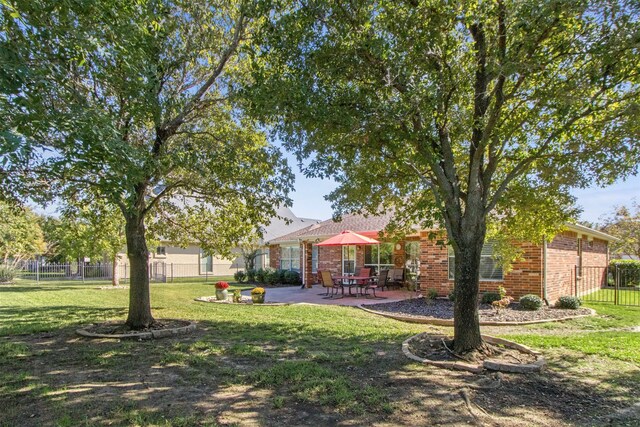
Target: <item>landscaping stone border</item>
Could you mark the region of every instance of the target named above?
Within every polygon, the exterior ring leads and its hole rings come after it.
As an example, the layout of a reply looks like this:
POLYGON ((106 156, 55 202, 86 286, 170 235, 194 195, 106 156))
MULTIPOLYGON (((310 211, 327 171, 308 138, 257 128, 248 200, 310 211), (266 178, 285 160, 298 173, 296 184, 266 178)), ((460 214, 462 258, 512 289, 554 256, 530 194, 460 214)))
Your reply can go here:
MULTIPOLYGON (((366 308, 366 305, 362 305, 355 306, 370 313, 410 323, 427 324, 438 326, 454 326, 454 322, 453 319, 441 319, 432 317, 420 316, 408 316, 400 314, 396 314, 389 312, 379 311, 366 308)), ((586 307, 590 312, 590 314, 577 315, 558 318, 536 320, 517 322, 506 322, 484 321, 480 321, 480 326, 515 326, 565 321, 579 318, 592 316, 596 314, 596 310, 586 307)))
MULTIPOLYGON (((190 333, 196 329, 196 323, 193 321, 186 321, 178 319, 164 319, 165 320, 176 320, 188 323, 185 326, 147 331, 135 333, 119 334, 102 334, 90 332, 83 328, 76 330, 76 334, 89 338, 127 339, 144 340, 162 338, 190 333)), ((162 321, 163 319, 159 319, 157 320, 162 321)))
POLYGON ((419 357, 411 352, 409 345, 412 340, 420 336, 429 335, 428 333, 420 333, 405 340, 402 345, 402 350, 406 357, 417 362, 452 370, 461 370, 476 373, 481 373, 486 369, 496 371, 518 373, 532 373, 539 372, 545 367, 546 362, 542 354, 526 346, 507 340, 491 336, 482 335, 483 340, 488 343, 503 346, 536 356, 537 360, 531 364, 517 364, 500 361, 493 359, 487 359, 481 364, 466 363, 462 361, 435 361, 419 357))
POLYGON ((198 297, 193 300, 199 302, 221 304, 230 304, 238 306, 286 306, 294 303, 284 303, 270 302, 266 301, 263 303, 254 303, 251 301, 242 302, 238 303, 234 303, 231 299, 223 300, 207 300, 210 298, 217 298, 214 296, 205 296, 201 297, 198 297))

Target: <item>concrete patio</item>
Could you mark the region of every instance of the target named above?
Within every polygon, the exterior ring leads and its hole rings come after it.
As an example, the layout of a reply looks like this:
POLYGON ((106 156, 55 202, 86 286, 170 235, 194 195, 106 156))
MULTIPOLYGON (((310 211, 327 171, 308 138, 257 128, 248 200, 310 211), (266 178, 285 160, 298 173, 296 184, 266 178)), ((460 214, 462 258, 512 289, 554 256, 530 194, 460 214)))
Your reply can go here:
MULTIPOLYGON (((416 297, 417 293, 403 289, 395 290, 376 291, 378 298, 359 296, 348 296, 348 289, 345 289, 345 297, 341 298, 339 293, 337 297, 329 299, 325 297, 325 288, 318 286, 314 286, 311 288, 302 288, 297 286, 291 287, 266 288, 266 293, 265 302, 270 303, 303 303, 312 304, 335 305, 352 306, 382 303, 399 301, 416 297)), ((250 295, 250 291, 243 291, 242 295, 250 295)))

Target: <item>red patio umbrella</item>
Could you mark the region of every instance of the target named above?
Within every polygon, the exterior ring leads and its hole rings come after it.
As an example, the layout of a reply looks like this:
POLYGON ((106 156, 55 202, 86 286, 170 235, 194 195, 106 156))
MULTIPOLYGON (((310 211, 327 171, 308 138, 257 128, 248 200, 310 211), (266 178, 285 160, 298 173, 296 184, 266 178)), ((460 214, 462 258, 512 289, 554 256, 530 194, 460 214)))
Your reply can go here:
MULTIPOLYGON (((317 244, 317 246, 340 246, 363 245, 378 244, 379 241, 356 233, 349 230, 345 230, 339 234, 323 241, 317 244)), ((349 252, 347 250, 347 262, 350 261, 348 257, 349 252)))
POLYGON ((381 243, 376 240, 356 233, 349 230, 345 230, 339 234, 323 241, 317 244, 317 246, 335 246, 376 244, 381 243))

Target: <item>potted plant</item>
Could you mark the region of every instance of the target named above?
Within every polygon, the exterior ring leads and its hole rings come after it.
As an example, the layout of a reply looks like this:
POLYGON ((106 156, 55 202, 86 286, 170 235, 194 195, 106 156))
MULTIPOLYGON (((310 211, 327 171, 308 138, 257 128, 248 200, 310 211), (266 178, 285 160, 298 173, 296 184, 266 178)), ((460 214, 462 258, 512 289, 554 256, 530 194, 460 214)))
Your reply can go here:
POLYGON ((265 289, 261 287, 255 287, 251 292, 252 301, 255 303, 264 303, 265 293, 265 289))
POLYGON ((240 289, 235 289, 233 292, 233 296, 232 296, 234 304, 235 303, 240 303, 241 301, 241 293, 240 289))
POLYGON ((228 296, 228 290, 229 286, 228 282, 220 281, 215 284, 216 292, 216 299, 219 300, 227 300, 228 296))

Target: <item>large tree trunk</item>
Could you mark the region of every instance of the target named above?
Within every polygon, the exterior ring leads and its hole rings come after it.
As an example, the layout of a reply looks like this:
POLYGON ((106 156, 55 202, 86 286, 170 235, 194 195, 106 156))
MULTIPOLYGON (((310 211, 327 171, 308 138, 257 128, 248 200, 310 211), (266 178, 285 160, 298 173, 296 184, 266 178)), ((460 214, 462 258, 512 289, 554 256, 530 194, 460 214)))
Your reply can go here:
POLYGON ((128 317, 126 323, 131 329, 142 329, 150 326, 155 321, 151 313, 150 302, 149 274, 148 269, 148 250, 146 242, 146 233, 144 225, 144 215, 126 215, 126 224, 125 229, 127 245, 127 251, 130 264, 130 292, 128 317))
POLYGON ((455 292, 454 315, 454 344, 453 349, 456 353, 460 354, 475 350, 480 349, 483 343, 480 332, 478 304, 480 260, 484 237, 472 236, 476 238, 468 240, 459 250, 455 250, 455 292))

